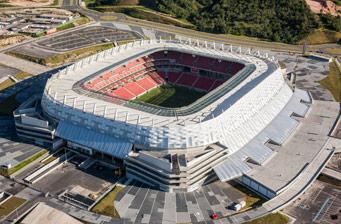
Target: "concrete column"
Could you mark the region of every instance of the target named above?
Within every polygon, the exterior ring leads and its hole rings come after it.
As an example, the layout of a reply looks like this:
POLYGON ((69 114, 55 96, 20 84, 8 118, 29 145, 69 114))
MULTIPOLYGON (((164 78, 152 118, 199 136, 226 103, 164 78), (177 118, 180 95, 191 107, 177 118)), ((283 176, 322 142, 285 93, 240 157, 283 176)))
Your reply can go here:
POLYGON ((106 105, 104 109, 103 116, 105 119, 107 111, 107 106, 106 105))
POLYGON ((93 114, 95 114, 96 110, 96 104, 94 104, 93 110, 93 114))

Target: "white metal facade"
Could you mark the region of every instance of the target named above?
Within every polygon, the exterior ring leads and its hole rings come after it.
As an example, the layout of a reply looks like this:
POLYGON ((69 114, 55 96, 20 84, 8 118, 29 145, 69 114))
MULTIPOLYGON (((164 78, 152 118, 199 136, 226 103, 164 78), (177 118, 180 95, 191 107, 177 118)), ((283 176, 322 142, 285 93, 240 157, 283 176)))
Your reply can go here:
POLYGON ((284 80, 281 70, 273 58, 259 52, 252 52, 248 49, 238 48, 211 43, 187 40, 183 41, 172 41, 150 40, 135 42, 108 50, 80 61, 54 75, 47 83, 42 100, 42 106, 45 112, 53 118, 91 129, 134 144, 139 147, 146 149, 158 149, 168 150, 177 149, 190 150, 190 148, 204 146, 218 142, 227 147, 230 153, 234 153, 244 146, 268 125, 281 111, 290 99, 293 93, 284 80), (169 49, 197 53, 219 58, 231 58, 256 65, 256 70, 235 88, 219 99, 199 112, 183 117, 163 117, 133 109, 117 104, 104 101, 90 96, 76 93, 72 88, 76 82, 86 77, 107 69, 115 63, 119 64, 122 60, 143 55, 155 49, 165 50, 169 49))

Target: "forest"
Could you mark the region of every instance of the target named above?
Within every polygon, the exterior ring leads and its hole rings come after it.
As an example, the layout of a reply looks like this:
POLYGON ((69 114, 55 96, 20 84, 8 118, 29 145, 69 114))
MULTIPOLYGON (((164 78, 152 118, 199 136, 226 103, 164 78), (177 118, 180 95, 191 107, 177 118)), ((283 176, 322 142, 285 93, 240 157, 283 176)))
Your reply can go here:
MULTIPOLYGON (((305 37, 315 29, 322 28, 340 32, 341 30, 341 18, 328 15, 317 15, 311 12, 304 0, 140 0, 139 4, 154 10, 169 14, 179 19, 185 20, 193 24, 197 30, 214 33, 242 35, 250 36, 275 41, 289 43, 296 43, 305 37)), ((120 4, 120 0, 96 0, 95 5, 113 5, 120 4)))

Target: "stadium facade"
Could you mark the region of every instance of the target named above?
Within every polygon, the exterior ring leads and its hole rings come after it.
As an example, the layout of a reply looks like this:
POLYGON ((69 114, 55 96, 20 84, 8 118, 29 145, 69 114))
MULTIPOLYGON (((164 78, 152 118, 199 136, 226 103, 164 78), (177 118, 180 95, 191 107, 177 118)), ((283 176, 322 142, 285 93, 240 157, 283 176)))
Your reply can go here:
POLYGON ((247 175, 253 168, 261 166, 271 159, 276 152, 266 145, 280 145, 292 134, 299 123, 298 117, 305 117, 312 99, 307 92, 293 88, 275 59, 260 51, 202 41, 188 39, 186 40, 141 40, 113 48, 84 59, 54 74, 48 81, 42 97, 29 105, 40 108, 32 118, 29 113, 35 110, 28 108, 19 108, 15 113, 17 130, 21 137, 57 147, 64 144, 70 149, 103 159, 122 161, 126 170, 126 175, 166 191, 181 192, 192 191, 205 184, 218 179, 222 181, 237 179, 268 198, 275 197, 279 193, 267 189, 247 175), (204 96, 186 106, 172 108, 149 104, 136 100, 142 95, 166 83, 170 83, 205 92, 204 96))

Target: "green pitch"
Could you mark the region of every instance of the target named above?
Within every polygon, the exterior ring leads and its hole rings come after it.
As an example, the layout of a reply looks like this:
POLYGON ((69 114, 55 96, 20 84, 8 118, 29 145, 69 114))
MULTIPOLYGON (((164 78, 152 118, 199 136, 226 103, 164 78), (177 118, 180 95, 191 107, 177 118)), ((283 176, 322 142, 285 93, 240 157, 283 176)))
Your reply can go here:
POLYGON ((161 86, 151 90, 148 92, 135 99, 135 101, 140 101, 152 104, 159 106, 171 108, 175 108, 184 106, 188 105, 192 103, 207 93, 203 92, 202 92, 191 89, 184 87, 167 84, 161 86))

